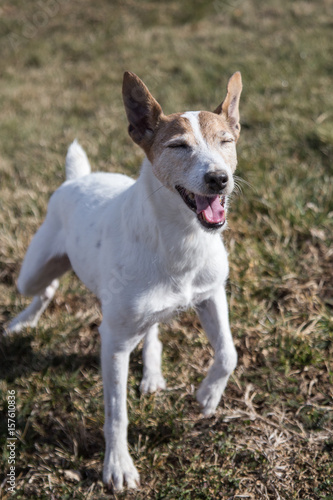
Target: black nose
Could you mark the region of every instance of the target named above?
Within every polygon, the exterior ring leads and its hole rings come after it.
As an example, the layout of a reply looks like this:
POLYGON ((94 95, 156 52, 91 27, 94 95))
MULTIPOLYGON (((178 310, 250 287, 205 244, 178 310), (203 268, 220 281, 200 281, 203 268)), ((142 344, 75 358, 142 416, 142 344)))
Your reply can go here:
POLYGON ((213 192, 218 193, 222 191, 227 186, 228 180, 228 176, 226 172, 222 171, 214 171, 216 172, 211 172, 207 173, 204 175, 204 179, 207 185, 213 192))

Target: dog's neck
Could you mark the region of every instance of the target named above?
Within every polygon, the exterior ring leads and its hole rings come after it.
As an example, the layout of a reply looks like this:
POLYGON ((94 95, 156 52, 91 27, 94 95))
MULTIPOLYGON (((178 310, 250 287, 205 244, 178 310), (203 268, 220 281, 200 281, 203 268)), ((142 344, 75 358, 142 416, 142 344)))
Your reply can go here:
POLYGON ((173 192, 162 184, 156 177, 153 172, 153 167, 149 160, 145 158, 142 165, 140 175, 138 181, 143 194, 143 202, 145 206, 149 205, 150 210, 155 214, 154 219, 160 228, 163 223, 163 230, 167 230, 167 226, 170 225, 173 231, 179 230, 178 234, 191 234, 194 232, 202 232, 198 224, 194 215, 185 205, 178 192, 173 192))
POLYGON ((139 224, 137 217, 144 218, 145 236, 145 244, 149 246, 153 245, 152 251, 157 255, 164 256, 163 260, 171 265, 182 268, 192 266, 196 260, 200 261, 203 255, 212 244, 212 240, 221 237, 219 232, 210 233, 201 227, 195 216, 184 203, 179 194, 168 189, 154 175, 151 163, 146 157, 142 165, 140 175, 132 190, 133 209, 136 210, 133 214, 132 223, 138 227, 142 226, 142 219, 139 224))

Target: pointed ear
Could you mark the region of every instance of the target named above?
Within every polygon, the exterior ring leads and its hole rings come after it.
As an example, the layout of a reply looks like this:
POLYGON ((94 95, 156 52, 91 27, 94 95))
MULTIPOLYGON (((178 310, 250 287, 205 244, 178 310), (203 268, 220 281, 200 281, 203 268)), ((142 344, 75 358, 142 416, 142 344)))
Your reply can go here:
POLYGON ((225 99, 218 107, 215 111, 215 113, 223 115, 227 120, 237 140, 240 132, 239 115, 239 105, 240 97, 242 89, 242 81, 240 72, 235 72, 229 80, 227 90, 227 95, 225 99))
POLYGON ((148 145, 152 137, 162 115, 163 115, 162 108, 150 93, 148 89, 142 81, 133 73, 125 71, 123 79, 123 100, 129 124, 128 133, 135 142, 145 149, 148 145))

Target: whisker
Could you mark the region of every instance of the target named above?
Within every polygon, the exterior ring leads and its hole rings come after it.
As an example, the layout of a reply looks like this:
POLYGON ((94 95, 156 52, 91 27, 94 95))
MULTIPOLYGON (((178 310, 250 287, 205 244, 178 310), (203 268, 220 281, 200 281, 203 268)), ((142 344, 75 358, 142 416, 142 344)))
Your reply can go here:
POLYGON ((229 195, 232 196, 234 195, 237 196, 239 195, 242 196, 244 195, 242 187, 237 180, 236 182, 235 180, 233 192, 229 195))
POLYGON ((242 195, 243 195, 243 190, 241 184, 240 185, 239 181, 235 181, 235 189, 236 193, 238 193, 242 195))
POLYGON ((239 184, 243 184, 245 185, 254 191, 256 191, 255 187, 248 181, 241 177, 237 175, 234 175, 235 184, 237 182, 239 184))

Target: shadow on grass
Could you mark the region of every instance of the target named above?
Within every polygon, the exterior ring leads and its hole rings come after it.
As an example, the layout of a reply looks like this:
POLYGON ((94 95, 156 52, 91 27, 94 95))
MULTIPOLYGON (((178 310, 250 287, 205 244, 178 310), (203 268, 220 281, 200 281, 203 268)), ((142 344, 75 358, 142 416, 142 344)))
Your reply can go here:
POLYGON ((17 378, 26 377, 35 372, 46 372, 50 367, 55 368, 61 367, 62 371, 73 373, 82 368, 94 368, 99 369, 99 355, 94 353, 83 355, 75 353, 65 353, 61 355, 53 353, 51 349, 46 353, 35 352, 32 347, 32 343, 34 335, 26 335, 22 336, 17 334, 10 337, 2 337, 0 344, 0 379, 5 380, 10 384, 17 378))

